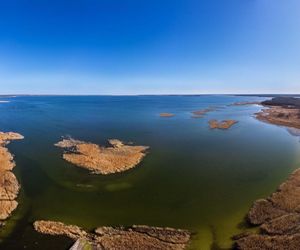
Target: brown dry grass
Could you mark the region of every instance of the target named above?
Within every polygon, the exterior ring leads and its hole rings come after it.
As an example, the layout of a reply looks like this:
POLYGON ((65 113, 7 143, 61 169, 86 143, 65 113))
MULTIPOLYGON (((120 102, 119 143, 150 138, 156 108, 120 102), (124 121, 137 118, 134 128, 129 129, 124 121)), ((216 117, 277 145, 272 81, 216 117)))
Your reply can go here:
MULTIPOLYGON (((185 249, 190 239, 190 234, 188 231, 184 230, 170 228, 166 228, 143 226, 134 226, 126 228, 122 227, 115 228, 113 227, 101 227, 96 229, 94 233, 90 233, 76 226, 70 225, 66 225, 60 222, 50 221, 36 221, 33 226, 38 232, 51 235, 64 235, 74 240, 78 240, 80 239, 87 242, 98 250, 97 245, 100 249, 109 250, 113 249, 117 250, 138 249, 153 250, 151 249, 162 250, 180 250, 185 249)), ((78 242, 74 244, 78 246, 78 242)))
POLYGON ((262 199, 255 201, 248 214, 248 218, 249 222, 256 225, 260 225, 260 227, 262 234, 257 234, 243 237, 237 240, 237 248, 240 249, 293 249, 299 249, 300 239, 300 168, 290 175, 290 177, 285 182, 281 184, 277 190, 266 199, 262 199))
POLYGON ((269 123, 277 125, 280 125, 295 128, 300 128, 300 110, 295 108, 287 108, 279 106, 266 106, 269 108, 265 109, 264 109, 260 112, 256 114, 256 118, 259 120, 269 123))
POLYGON ((6 220, 10 215, 16 208, 18 204, 15 200, 17 197, 20 187, 20 186, 15 176, 11 171, 15 167, 15 162, 13 161, 13 157, 6 147, 10 140, 19 140, 24 138, 23 136, 17 133, 9 132, 5 133, 0 131, 0 220, 6 220))
POLYGON ((209 123, 210 128, 213 129, 228 129, 235 124, 239 122, 235 120, 224 120, 220 122, 216 120, 210 120, 209 123))
POLYGON ((111 146, 107 147, 102 147, 96 144, 73 140, 67 140, 66 139, 56 144, 56 146, 62 147, 68 149, 63 155, 63 159, 71 163, 80 167, 85 168, 99 174, 109 174, 126 171, 136 166, 142 160, 145 155, 145 151, 149 148, 146 146, 139 146, 125 145, 120 141, 115 139, 113 140, 108 140, 111 146))

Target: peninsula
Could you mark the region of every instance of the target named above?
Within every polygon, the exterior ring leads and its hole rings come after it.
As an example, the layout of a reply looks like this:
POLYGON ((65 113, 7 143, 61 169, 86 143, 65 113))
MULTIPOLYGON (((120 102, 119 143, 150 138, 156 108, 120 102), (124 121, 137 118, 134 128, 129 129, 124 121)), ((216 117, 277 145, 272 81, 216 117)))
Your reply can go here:
POLYGON ((290 97, 275 97, 270 100, 263 101, 261 104, 266 108, 256 114, 256 118, 260 120, 268 123, 290 127, 295 128, 300 128, 300 98, 290 97))

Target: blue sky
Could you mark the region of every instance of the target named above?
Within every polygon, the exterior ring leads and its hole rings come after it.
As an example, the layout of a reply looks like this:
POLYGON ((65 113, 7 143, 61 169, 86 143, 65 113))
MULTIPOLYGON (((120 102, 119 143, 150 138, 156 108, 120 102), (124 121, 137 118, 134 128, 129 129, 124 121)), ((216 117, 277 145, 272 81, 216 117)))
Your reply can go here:
POLYGON ((0 1, 0 93, 5 94, 193 94, 216 93, 300 93, 300 0, 148 0, 64 0, 35 0, 18 0, 0 1))

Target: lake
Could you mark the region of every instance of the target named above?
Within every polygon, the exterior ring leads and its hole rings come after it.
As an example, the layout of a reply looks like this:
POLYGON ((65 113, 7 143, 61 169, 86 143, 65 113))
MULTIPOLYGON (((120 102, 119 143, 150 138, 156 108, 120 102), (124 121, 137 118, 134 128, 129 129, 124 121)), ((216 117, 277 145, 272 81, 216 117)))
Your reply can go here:
POLYGON ((68 249, 72 243, 69 239, 38 234, 33 230, 32 223, 36 220, 56 220, 75 225, 91 230, 99 226, 111 226, 141 224, 152 226, 166 226, 187 229, 193 233, 190 249, 227 249, 232 245, 231 237, 243 231, 245 226, 244 218, 250 206, 256 199, 268 196, 300 163, 300 150, 299 137, 292 134, 285 128, 264 123, 255 119, 254 114, 262 108, 258 105, 240 106, 227 106, 230 104, 243 101, 260 101, 266 99, 261 97, 218 95, 201 95, 197 96, 18 96, 13 98, 5 97, 0 98, 9 102, 0 102, 0 131, 12 131, 20 133, 25 136, 24 140, 11 142, 8 147, 15 156, 16 166, 14 171, 22 187, 18 200, 19 206, 1 230, 0 235, 0 248, 8 250, 13 249, 68 249), (62 159, 62 150, 53 145, 64 136, 70 136, 76 139, 107 145, 107 139, 114 138, 140 145, 149 145, 148 154, 136 168, 120 174, 104 176, 92 174, 67 162, 62 159), (211 130, 207 122, 211 119, 233 119, 239 122, 227 130, 211 130), (216 110, 206 114, 203 118, 192 118, 191 111, 216 106, 216 110), (174 117, 166 118, 158 117, 161 112, 175 113, 174 117))

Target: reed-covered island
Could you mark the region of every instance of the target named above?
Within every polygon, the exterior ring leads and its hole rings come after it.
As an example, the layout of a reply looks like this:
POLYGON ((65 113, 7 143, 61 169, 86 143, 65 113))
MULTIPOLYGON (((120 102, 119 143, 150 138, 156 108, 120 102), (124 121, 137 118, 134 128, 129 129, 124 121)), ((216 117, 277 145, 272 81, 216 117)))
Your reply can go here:
POLYGON ((68 150, 63 154, 63 159, 73 164, 91 171, 94 173, 102 174, 106 175, 125 171, 130 169, 138 165, 145 155, 145 151, 149 148, 146 146, 141 146, 125 145, 122 141, 115 139, 111 139, 107 142, 111 145, 107 147, 102 147, 98 145, 92 143, 76 140, 71 138, 67 139, 64 139, 54 145, 61 148, 68 150))

